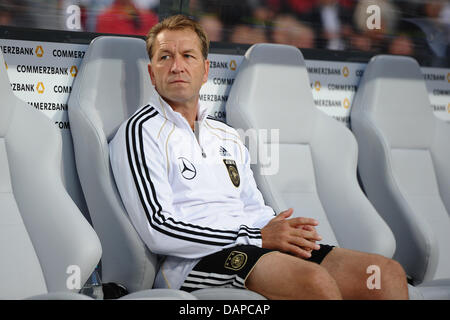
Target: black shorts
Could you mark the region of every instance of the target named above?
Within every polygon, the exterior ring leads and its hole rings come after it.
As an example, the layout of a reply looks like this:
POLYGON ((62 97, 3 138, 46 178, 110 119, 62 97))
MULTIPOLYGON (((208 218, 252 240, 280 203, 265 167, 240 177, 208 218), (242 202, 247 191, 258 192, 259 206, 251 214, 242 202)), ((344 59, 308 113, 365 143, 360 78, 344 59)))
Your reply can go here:
MULTIPOLYGON (((246 289, 245 282, 248 276, 260 258, 266 254, 275 251, 251 245, 241 245, 225 249, 205 257, 198 262, 189 274, 180 289, 189 292, 202 288, 219 287, 246 289)), ((319 250, 313 250, 311 257, 305 260, 320 264, 326 256, 335 246, 321 244, 319 250)))

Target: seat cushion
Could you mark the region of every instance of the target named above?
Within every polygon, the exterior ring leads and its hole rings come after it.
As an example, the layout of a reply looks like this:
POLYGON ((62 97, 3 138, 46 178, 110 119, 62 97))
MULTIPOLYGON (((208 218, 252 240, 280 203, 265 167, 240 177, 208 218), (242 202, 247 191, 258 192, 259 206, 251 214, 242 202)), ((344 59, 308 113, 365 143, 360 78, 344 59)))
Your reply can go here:
POLYGON ((399 196, 404 197, 414 214, 421 215, 432 229, 437 242, 439 262, 433 279, 437 279, 450 278, 450 240, 449 236, 450 228, 450 219, 440 196, 438 185, 431 155, 428 149, 392 149, 391 154, 393 173, 399 188, 399 196))
POLYGON ((296 209, 294 209, 293 217, 312 217, 319 221, 317 228, 318 233, 325 239, 327 244, 334 245, 338 244, 336 238, 320 200, 317 190, 314 165, 312 159, 310 145, 306 144, 279 144, 279 166, 277 174, 269 175, 265 176, 265 179, 272 190, 281 193, 286 206, 283 210, 291 207, 296 209))
POLYGON ((9 172, 8 158, 7 156, 5 138, 0 138, 0 236, 0 281, 1 285, 0 294, 0 299, 20 299, 29 296, 48 292, 46 286, 41 267, 32 243, 23 221, 13 193, 9 172))

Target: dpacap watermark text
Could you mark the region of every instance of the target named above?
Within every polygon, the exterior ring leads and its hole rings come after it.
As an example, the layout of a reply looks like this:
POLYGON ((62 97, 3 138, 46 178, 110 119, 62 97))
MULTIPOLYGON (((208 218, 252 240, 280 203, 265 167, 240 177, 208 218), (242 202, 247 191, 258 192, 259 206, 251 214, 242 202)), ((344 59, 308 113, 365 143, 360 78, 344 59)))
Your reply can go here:
POLYGON ((216 315, 244 315, 249 316, 264 315, 268 315, 272 306, 265 304, 225 304, 222 306, 201 306, 189 304, 188 303, 179 308, 178 314, 182 316, 201 316, 207 318, 213 317, 216 315))

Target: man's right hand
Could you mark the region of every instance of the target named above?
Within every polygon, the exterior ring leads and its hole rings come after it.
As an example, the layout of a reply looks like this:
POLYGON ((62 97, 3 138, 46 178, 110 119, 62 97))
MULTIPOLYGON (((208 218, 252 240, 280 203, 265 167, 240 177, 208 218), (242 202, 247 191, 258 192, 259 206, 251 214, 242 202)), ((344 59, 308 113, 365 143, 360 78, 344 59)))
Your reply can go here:
POLYGON ((323 238, 316 233, 315 227, 319 224, 317 220, 310 218, 299 217, 288 219, 293 213, 293 209, 291 208, 282 212, 268 223, 265 227, 261 229, 262 241, 262 247, 265 248, 277 250, 297 256, 301 258, 307 258, 311 257, 311 250, 317 250, 321 247, 314 242, 320 240, 323 238))

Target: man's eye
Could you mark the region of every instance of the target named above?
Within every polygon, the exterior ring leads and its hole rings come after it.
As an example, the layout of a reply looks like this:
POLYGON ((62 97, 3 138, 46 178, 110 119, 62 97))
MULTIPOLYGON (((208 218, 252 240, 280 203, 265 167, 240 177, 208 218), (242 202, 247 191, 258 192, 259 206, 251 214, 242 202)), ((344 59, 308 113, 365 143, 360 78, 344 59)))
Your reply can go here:
POLYGON ((183 55, 187 58, 193 58, 193 56, 189 54, 185 54, 183 55))
POLYGON ((170 58, 170 56, 168 55, 163 55, 165 56, 161 56, 160 59, 161 60, 166 60, 170 58))

